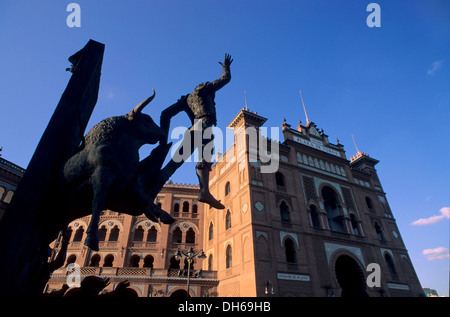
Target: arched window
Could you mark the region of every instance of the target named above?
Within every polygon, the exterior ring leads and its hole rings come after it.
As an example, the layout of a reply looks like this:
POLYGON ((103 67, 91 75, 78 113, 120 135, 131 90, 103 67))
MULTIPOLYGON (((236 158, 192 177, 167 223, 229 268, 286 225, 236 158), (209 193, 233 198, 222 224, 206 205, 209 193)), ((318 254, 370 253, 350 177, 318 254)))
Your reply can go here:
POLYGON ((89 266, 92 267, 98 267, 99 265, 100 259, 100 255, 98 254, 94 254, 91 258, 89 266))
POLYGON ((308 162, 308 158, 304 153, 303 156, 303 163, 307 165, 310 164, 308 162))
POLYGON ((232 267, 232 249, 231 245, 228 245, 226 249, 226 267, 227 269, 232 267))
POLYGON ((285 222, 289 222, 291 221, 290 217, 290 213, 289 208, 286 203, 285 201, 282 201, 279 207, 280 214, 281 218, 281 220, 285 222))
POLYGON ((115 242, 113 241, 118 241, 119 233, 120 231, 117 225, 116 224, 113 228, 113 230, 112 228, 110 232, 109 241, 115 242))
POLYGON ((75 263, 76 259, 76 255, 73 254, 71 255, 67 258, 66 266, 70 264, 75 263))
POLYGON ((286 187, 285 182, 284 175, 280 172, 276 172, 275 175, 276 184, 277 186, 286 187))
POLYGON ((231 213, 228 209, 226 214, 225 221, 225 230, 227 230, 231 228, 231 213))
POLYGON ((98 237, 99 241, 105 241, 106 236, 107 232, 107 230, 105 226, 103 225, 98 231, 98 237))
POLYGON ((74 236, 73 242, 78 242, 82 241, 83 236, 84 232, 84 228, 82 227, 81 227, 77 229, 74 236))
POLYGON ((2 199, 3 194, 7 191, 6 190, 5 188, 0 186, 0 202, 2 199))
POLYGON ((72 232, 73 233, 72 227, 68 227, 67 232, 68 240, 69 242, 72 236, 72 232))
POLYGON ((145 255, 143 267, 146 268, 153 268, 154 258, 153 256, 149 255, 147 255, 146 257, 145 255))
POLYGON ((230 193, 230 182, 227 182, 225 186, 225 196, 228 196, 230 193))
POLYGON ((211 222, 209 226, 208 235, 208 239, 211 240, 214 238, 214 226, 212 222, 211 222))
POLYGON ((139 267, 140 257, 139 255, 135 254, 130 257, 130 261, 129 266, 132 267, 139 267))
POLYGON ((180 269, 180 260, 177 260, 174 255, 170 260, 170 264, 169 269, 180 269))
POLYGON ((322 196, 324 200, 325 209, 327 213, 327 217, 329 225, 331 230, 341 232, 346 232, 344 224, 343 216, 341 214, 339 207, 339 203, 335 191, 328 186, 324 186, 322 190, 322 196))
POLYGON ((369 197, 367 197, 365 198, 367 206, 370 212, 375 212, 374 207, 372 201, 369 197))
POLYGON ((182 243, 182 232, 180 228, 178 227, 173 231, 172 242, 173 243, 182 243))
POLYGON ((155 227, 153 226, 148 230, 147 241, 148 242, 156 242, 157 240, 157 231, 155 227))
POLYGON ((315 228, 320 228, 319 214, 315 205, 311 205, 310 207, 310 211, 312 226, 315 228))
POLYGON ((296 254, 295 245, 294 241, 290 238, 286 238, 285 242, 284 243, 285 250, 286 262, 291 263, 296 263, 296 254))
POLYGON ((137 241, 138 242, 143 241, 144 231, 142 227, 143 226, 138 226, 138 228, 136 228, 134 233, 133 240, 133 241, 137 241))
POLYGON ((213 256, 211 253, 208 258, 208 271, 212 271, 213 269, 213 256))
POLYGON ((193 214, 197 214, 198 212, 198 205, 197 204, 193 204, 192 208, 192 212, 193 214))
POLYGON ((320 168, 320 166, 317 158, 314 158, 314 165, 316 168, 320 168))
POLYGON ((376 222, 375 221, 374 226, 377 236, 378 240, 383 241, 384 241, 384 236, 380 225, 376 222))
POLYGON ((9 190, 3 200, 4 202, 9 204, 11 201, 14 194, 14 191, 10 190, 9 190))
POLYGON ((183 206, 182 211, 186 213, 189 212, 189 202, 185 202, 187 201, 183 202, 183 206))
POLYGON ((384 256, 386 263, 388 267, 390 273, 393 277, 397 275, 397 273, 395 267, 394 262, 391 256, 386 252, 384 256))
POLYGON ((103 266, 106 267, 111 267, 113 266, 114 256, 110 254, 109 254, 105 257, 103 266))
POLYGON ((350 215, 351 224, 353 232, 356 235, 361 235, 360 231, 359 230, 359 222, 356 216, 352 213, 350 215))
POLYGON ((194 244, 195 242, 195 231, 191 228, 190 227, 186 233, 186 243, 189 243, 194 244))
POLYGON ((175 203, 174 206, 173 212, 176 213, 178 213, 180 208, 180 207, 179 203, 175 203))

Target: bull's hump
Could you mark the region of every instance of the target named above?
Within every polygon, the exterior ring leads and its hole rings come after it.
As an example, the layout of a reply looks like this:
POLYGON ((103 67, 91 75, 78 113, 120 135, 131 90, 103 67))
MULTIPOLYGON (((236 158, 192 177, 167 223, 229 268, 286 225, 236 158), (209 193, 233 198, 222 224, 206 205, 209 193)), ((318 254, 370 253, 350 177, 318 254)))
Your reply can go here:
POLYGON ((111 117, 103 120, 97 124, 92 128, 90 130, 86 136, 86 145, 97 143, 107 142, 117 134, 123 132, 128 128, 129 124, 129 120, 124 116, 117 116, 115 117, 111 117))

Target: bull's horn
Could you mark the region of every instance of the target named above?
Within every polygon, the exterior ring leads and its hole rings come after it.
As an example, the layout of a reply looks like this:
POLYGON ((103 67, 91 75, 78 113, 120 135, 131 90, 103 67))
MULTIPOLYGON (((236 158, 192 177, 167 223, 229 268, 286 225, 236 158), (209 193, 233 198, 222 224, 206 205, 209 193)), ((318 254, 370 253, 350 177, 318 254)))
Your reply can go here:
POLYGON ((138 113, 142 111, 145 107, 146 106, 154 99, 155 95, 155 91, 156 90, 152 89, 153 93, 153 95, 148 98, 135 107, 132 112, 134 113, 138 113))

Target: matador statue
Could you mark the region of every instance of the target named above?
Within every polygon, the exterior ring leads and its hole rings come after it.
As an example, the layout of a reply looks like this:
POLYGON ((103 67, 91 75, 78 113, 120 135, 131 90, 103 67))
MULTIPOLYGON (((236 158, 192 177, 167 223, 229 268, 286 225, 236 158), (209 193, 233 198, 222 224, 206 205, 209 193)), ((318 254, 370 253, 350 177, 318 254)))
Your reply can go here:
MULTIPOLYGON (((198 150, 202 153, 208 143, 213 141, 214 136, 211 134, 210 138, 205 137, 203 132, 217 123, 215 103, 215 93, 220 89, 230 82, 231 78, 230 66, 233 60, 229 54, 225 54, 224 62, 219 62, 223 69, 221 77, 211 82, 202 83, 196 87, 192 93, 182 97, 173 105, 164 110, 161 114, 160 122, 160 126, 168 135, 170 122, 171 118, 183 111, 187 114, 192 124, 189 133, 191 139, 190 146, 190 153, 182 153, 188 157, 196 150, 196 143, 194 140, 194 123, 201 124, 202 139, 201 146, 198 150)), ((198 177, 200 189, 198 200, 208 204, 212 207, 218 209, 224 209, 225 207, 221 202, 215 199, 209 191, 209 174, 212 164, 211 160, 205 159, 205 155, 201 155, 202 159, 196 166, 196 172, 198 177)), ((183 164, 182 160, 177 162, 172 159, 162 170, 160 182, 166 182, 175 171, 183 164)))

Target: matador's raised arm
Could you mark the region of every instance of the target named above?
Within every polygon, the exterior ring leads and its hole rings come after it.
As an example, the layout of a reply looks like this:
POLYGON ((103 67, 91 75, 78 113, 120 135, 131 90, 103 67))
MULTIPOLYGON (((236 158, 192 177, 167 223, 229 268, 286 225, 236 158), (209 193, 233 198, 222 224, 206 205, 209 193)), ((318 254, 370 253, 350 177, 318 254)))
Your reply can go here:
POLYGON ((215 80, 210 83, 213 89, 216 91, 220 89, 224 86, 229 83, 231 79, 231 75, 230 66, 233 61, 230 54, 225 54, 224 62, 219 62, 220 66, 221 64, 223 68, 222 74, 220 78, 215 80))

